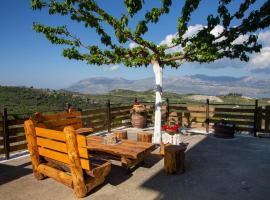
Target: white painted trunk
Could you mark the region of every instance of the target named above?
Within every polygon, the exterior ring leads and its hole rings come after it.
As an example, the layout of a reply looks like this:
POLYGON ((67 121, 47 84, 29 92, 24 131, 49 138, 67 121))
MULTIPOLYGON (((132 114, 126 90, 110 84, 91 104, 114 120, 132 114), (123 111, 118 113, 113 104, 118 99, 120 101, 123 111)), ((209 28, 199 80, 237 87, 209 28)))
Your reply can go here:
POLYGON ((156 93, 155 106, 155 121, 154 128, 153 143, 160 144, 161 140, 161 124, 162 106, 162 82, 163 72, 162 68, 159 64, 158 62, 152 62, 153 66, 153 69, 155 76, 156 90, 155 95, 156 93))

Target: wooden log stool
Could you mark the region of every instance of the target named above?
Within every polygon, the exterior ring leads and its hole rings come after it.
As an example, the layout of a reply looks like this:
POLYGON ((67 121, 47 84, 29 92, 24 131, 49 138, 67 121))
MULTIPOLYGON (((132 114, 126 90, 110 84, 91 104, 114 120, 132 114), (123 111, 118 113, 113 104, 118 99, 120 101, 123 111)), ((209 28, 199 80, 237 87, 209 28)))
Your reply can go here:
POLYGON ((180 146, 176 145, 170 145, 165 147, 164 164, 164 168, 165 172, 170 174, 183 173, 185 169, 185 147, 181 145, 180 146))
POLYGON ((141 131, 143 132, 139 132, 137 135, 137 141, 139 142, 143 142, 152 143, 152 134, 153 136, 152 132, 148 131, 141 131))
POLYGON ((114 132, 113 130, 113 134, 117 137, 116 138, 120 140, 124 139, 128 139, 127 130, 115 130, 114 132))

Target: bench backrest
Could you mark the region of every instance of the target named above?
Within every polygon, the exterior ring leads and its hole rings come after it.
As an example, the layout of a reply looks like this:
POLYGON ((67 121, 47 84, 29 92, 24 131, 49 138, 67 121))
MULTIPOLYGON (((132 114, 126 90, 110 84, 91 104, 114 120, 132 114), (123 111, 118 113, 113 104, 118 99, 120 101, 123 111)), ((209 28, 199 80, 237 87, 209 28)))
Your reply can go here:
POLYGON ((33 124, 34 126, 34 130, 36 142, 38 153, 41 156, 43 156, 60 162, 69 165, 71 164, 70 157, 69 159, 68 152, 69 150, 67 144, 67 140, 73 140, 71 141, 73 148, 75 145, 75 153, 78 153, 82 169, 89 170, 91 170, 91 164, 89 158, 90 157, 87 150, 87 145, 86 136, 82 135, 76 135, 74 129, 74 128, 71 127, 71 131, 74 131, 72 134, 76 136, 73 139, 69 137, 67 133, 65 128, 64 131, 60 131, 44 128, 38 127, 32 122, 34 121, 28 120, 31 122, 25 123, 25 126, 28 126, 28 124, 33 124))
POLYGON ((41 113, 36 113, 32 120, 35 121, 35 125, 38 127, 49 128, 49 129, 58 130, 62 130, 67 126, 71 126, 75 129, 78 129, 83 127, 83 121, 82 123, 81 113, 76 111, 71 111, 73 112, 61 112, 54 114, 44 115, 41 113))

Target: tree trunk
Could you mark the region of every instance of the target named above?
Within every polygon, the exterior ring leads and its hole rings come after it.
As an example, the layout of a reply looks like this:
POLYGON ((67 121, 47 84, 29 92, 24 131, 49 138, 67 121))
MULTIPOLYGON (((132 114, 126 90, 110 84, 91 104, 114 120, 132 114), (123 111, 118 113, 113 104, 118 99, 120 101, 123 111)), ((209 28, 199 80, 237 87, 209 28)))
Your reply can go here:
POLYGON ((163 72, 162 68, 157 61, 152 61, 153 69, 155 76, 156 90, 155 95, 156 93, 155 106, 155 123, 154 130, 153 143, 159 144, 161 141, 161 123, 162 105, 162 76, 163 72))

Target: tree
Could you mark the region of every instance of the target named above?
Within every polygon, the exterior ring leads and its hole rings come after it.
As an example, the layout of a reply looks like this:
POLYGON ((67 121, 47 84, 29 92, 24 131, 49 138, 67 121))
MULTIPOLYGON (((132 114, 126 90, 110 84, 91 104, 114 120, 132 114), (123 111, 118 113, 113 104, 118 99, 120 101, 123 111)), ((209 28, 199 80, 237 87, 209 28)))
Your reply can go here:
POLYGON ((208 63, 226 57, 232 59, 236 58, 244 61, 248 61, 249 55, 254 52, 259 52, 262 47, 257 41, 256 31, 268 27, 270 23, 270 0, 265 1, 259 9, 250 11, 250 6, 254 4, 257 0, 242 0, 239 4, 236 12, 231 13, 228 8, 231 4, 231 0, 218 0, 217 15, 209 14, 207 18, 207 24, 196 34, 190 37, 185 37, 192 12, 196 10, 202 0, 186 0, 179 15, 177 29, 177 33, 173 39, 171 44, 161 45, 156 44, 143 38, 143 36, 148 30, 149 23, 157 24, 161 16, 169 13, 172 4, 172 0, 160 0, 160 7, 155 7, 145 13, 144 18, 137 25, 133 32, 129 26, 130 22, 139 11, 141 11, 145 4, 144 0, 123 0, 126 9, 119 18, 112 16, 94 0, 32 0, 32 10, 38 10, 47 9, 50 15, 59 14, 70 18, 71 20, 83 23, 86 28, 94 29, 100 37, 100 40, 104 47, 100 45, 84 44, 81 39, 73 35, 66 26, 59 26, 55 27, 34 23, 33 27, 36 32, 43 33, 52 44, 66 45, 63 51, 64 56, 70 59, 85 61, 89 64, 101 65, 121 63, 128 67, 152 65, 155 74, 156 86, 155 121, 154 142, 159 144, 161 137, 161 119, 162 97, 162 71, 165 66, 169 66, 177 68, 182 64, 186 62, 191 62, 208 63), (236 43, 235 40, 243 35, 248 35, 248 39, 241 43, 236 43), (212 34, 211 31, 218 26, 222 27, 222 31, 217 35, 212 34), (105 24, 110 26, 114 30, 114 34, 110 34, 103 28, 105 24), (132 42, 138 44, 133 48, 128 48, 125 44, 132 42))

